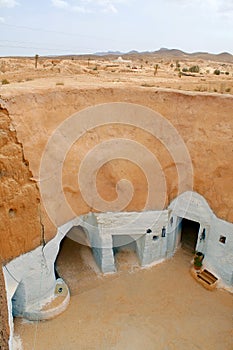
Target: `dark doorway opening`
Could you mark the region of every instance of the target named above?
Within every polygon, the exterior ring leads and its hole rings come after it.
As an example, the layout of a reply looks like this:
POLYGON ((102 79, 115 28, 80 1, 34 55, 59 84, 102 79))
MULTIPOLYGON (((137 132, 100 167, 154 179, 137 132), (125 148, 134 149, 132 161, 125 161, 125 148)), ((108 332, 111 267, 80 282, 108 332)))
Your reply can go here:
POLYGON ((128 235, 114 235, 112 236, 113 246, 113 250, 114 258, 117 270, 131 270, 134 268, 139 266, 139 261, 137 251, 137 245, 135 239, 128 235))
POLYGON ((181 227, 181 243, 182 247, 192 252, 195 252, 197 243, 200 226, 200 223, 183 218, 182 220, 181 227))

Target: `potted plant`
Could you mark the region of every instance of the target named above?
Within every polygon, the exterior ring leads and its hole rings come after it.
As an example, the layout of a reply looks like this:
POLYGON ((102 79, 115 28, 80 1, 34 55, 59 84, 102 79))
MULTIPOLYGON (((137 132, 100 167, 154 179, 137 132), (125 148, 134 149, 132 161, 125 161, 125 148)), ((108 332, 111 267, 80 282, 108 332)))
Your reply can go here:
POLYGON ((199 256, 195 256, 194 259, 194 269, 196 270, 200 270, 202 266, 202 260, 199 256))

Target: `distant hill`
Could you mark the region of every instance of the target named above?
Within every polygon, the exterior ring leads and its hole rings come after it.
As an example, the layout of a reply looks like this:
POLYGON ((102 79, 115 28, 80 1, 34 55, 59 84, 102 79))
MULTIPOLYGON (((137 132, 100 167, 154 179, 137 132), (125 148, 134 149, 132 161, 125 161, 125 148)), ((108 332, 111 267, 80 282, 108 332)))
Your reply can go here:
POLYGON ((181 59, 188 58, 186 59, 193 58, 208 60, 224 62, 233 63, 233 55, 227 52, 225 52, 218 54, 214 54, 206 52, 201 52, 187 53, 181 50, 177 49, 173 49, 161 48, 160 50, 154 51, 139 52, 135 50, 126 53, 118 51, 112 51, 96 53, 95 52, 94 56, 124 56, 128 58, 132 57, 133 58, 139 57, 145 55, 151 57, 168 58, 181 59))
POLYGON ((95 56, 102 56, 115 55, 120 56, 118 55, 123 55, 125 54, 119 51, 109 51, 107 52, 99 52, 92 54, 95 56))
POLYGON ((156 51, 153 52, 153 54, 169 56, 176 57, 176 56, 180 57, 183 56, 187 56, 188 54, 180 50, 176 49, 171 49, 161 48, 160 50, 156 51))
POLYGON ((48 58, 71 59, 97 59, 100 57, 106 59, 113 60, 111 59, 116 59, 120 56, 126 60, 131 59, 139 59, 143 57, 145 59, 172 59, 176 60, 181 59, 198 59, 214 61, 219 62, 229 63, 233 63, 233 55, 227 52, 223 52, 218 54, 214 54, 206 52, 201 52, 187 53, 181 50, 177 49, 172 49, 162 48, 156 51, 149 51, 139 52, 135 50, 125 53, 126 52, 116 51, 98 52, 93 54, 89 54, 73 55, 74 54, 67 55, 49 56, 45 56, 48 58))

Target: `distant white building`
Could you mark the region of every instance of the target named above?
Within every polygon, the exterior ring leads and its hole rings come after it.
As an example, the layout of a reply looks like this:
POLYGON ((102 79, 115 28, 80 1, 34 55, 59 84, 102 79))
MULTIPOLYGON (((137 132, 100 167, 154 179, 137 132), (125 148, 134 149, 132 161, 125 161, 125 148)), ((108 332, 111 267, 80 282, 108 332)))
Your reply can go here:
POLYGON ((115 60, 112 62, 117 63, 128 63, 129 64, 133 62, 130 60, 125 60, 120 56, 115 60))

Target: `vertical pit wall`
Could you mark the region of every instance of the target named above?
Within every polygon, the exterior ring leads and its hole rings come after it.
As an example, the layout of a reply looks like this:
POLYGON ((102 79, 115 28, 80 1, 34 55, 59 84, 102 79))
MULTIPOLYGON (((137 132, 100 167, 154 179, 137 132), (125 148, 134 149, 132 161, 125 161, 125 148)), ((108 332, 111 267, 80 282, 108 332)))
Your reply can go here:
MULTIPOLYGON (((233 224, 219 219, 214 215, 205 199, 197 193, 191 192, 185 192, 174 200, 166 210, 162 211, 107 213, 97 214, 93 213, 73 219, 64 225, 58 228, 57 235, 43 247, 42 246, 9 262, 3 269, 7 291, 9 315, 24 316, 39 309, 53 297, 56 283, 54 264, 59 251, 61 241, 70 231, 72 227, 79 226, 83 227, 92 248, 95 260, 103 273, 114 273, 116 269, 113 250, 113 236, 122 235, 129 235, 136 243, 137 253, 142 266, 160 262, 173 256, 180 243, 181 224, 182 218, 200 222, 200 227, 196 249, 205 254, 204 265, 219 278, 222 286, 233 290, 233 224), (225 238, 225 243, 220 242, 220 236, 225 238), (204 228, 206 236, 201 240, 204 228)), ((71 234, 70 238, 78 241, 79 237, 71 234)), ((9 323, 13 330, 12 316, 9 323)))

